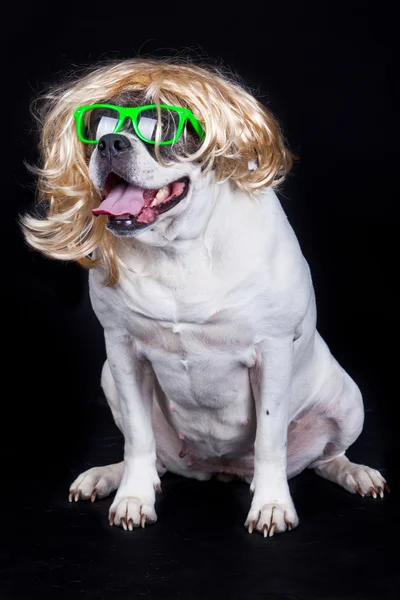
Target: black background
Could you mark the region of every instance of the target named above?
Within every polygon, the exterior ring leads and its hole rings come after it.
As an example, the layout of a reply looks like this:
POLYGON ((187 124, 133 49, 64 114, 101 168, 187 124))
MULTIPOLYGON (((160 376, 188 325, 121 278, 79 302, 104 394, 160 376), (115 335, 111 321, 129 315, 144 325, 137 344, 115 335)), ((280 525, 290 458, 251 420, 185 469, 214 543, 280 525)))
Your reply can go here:
POLYGON ((216 5, 129 3, 63 5, 45 1, 10 7, 2 28, 8 39, 9 62, 4 82, 3 153, 10 161, 2 176, 3 208, 2 294, 6 296, 3 317, 3 349, 6 359, 3 379, 1 559, 1 599, 112 598, 235 598, 339 599, 394 598, 399 589, 396 568, 396 550, 399 448, 397 440, 399 298, 398 293, 398 197, 395 181, 398 170, 398 143, 395 47, 397 34, 394 14, 386 3, 243 3, 221 9, 216 5), (333 352, 363 390, 366 412, 365 430, 349 452, 350 459, 381 469, 393 491, 384 501, 356 497, 306 471, 289 483, 301 521, 298 530, 266 541, 258 535, 249 536, 243 526, 250 502, 246 484, 199 483, 167 474, 163 480, 163 497, 158 503, 159 524, 130 534, 106 524, 110 498, 97 503, 67 504, 67 489, 72 480, 87 467, 121 460, 122 440, 113 424, 98 383, 105 354, 101 329, 89 306, 86 272, 76 265, 49 261, 26 247, 17 224, 18 215, 34 205, 34 183, 22 163, 37 160, 35 124, 27 108, 33 97, 67 70, 104 59, 142 55, 164 56, 177 53, 224 63, 238 73, 279 118, 290 146, 301 157, 279 196, 310 264, 317 295, 320 330, 333 352))

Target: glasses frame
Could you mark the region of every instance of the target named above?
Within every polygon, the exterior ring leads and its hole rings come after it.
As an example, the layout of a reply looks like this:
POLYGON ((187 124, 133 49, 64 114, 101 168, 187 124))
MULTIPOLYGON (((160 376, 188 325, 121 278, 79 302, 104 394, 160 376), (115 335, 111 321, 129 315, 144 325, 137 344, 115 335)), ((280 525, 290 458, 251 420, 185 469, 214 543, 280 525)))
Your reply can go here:
POLYGON ((204 132, 202 127, 190 109, 180 107, 161 104, 157 105, 153 104, 135 107, 122 107, 109 104, 93 104, 78 107, 73 114, 76 121, 77 134, 80 141, 89 144, 97 144, 100 140, 89 140, 85 138, 84 133, 85 122, 84 117, 85 113, 96 108, 102 108, 115 110, 118 114, 119 118, 113 133, 117 133, 121 130, 126 119, 130 118, 136 135, 143 141, 150 144, 166 145, 170 145, 176 142, 181 136, 185 122, 189 121, 200 138, 204 138, 204 132), (172 110, 179 115, 179 121, 176 133, 173 139, 164 141, 149 140, 140 133, 137 120, 140 113, 148 109, 153 109, 156 108, 172 110))

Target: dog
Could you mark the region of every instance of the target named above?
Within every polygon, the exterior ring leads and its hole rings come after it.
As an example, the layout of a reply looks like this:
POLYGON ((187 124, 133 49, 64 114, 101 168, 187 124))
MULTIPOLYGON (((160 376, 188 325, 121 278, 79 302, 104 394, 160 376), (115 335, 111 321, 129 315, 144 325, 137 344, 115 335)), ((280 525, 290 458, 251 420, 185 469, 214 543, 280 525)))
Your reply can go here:
POLYGON ((240 478, 249 484, 253 496, 244 527, 268 537, 295 528, 299 522, 287 480, 307 468, 353 493, 382 498, 388 484, 377 470, 350 462, 345 453, 362 431, 364 415, 361 391, 332 355, 316 328, 316 304, 309 268, 274 190, 290 170, 293 159, 274 116, 236 79, 214 68, 154 59, 135 59, 108 63, 50 91, 44 108, 41 148, 44 163, 38 169, 40 198, 47 206, 46 218, 25 214, 22 223, 28 244, 56 259, 77 260, 89 268, 90 302, 104 330, 107 359, 102 370, 102 386, 116 423, 124 437, 124 462, 86 470, 71 484, 69 500, 102 498, 117 490, 109 512, 110 524, 129 530, 156 522, 155 501, 165 471, 200 480, 240 478))

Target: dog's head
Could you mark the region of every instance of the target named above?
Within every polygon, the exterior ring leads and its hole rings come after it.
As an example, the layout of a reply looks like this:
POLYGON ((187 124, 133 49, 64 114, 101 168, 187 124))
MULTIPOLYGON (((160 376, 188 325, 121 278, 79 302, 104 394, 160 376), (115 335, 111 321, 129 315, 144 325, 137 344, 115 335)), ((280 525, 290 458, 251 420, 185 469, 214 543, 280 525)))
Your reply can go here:
POLYGON ((76 111, 77 132, 81 140, 92 147, 88 149, 89 163, 89 175, 95 189, 101 198, 101 202, 91 213, 96 217, 105 215, 107 229, 117 237, 139 236, 139 241, 150 244, 165 244, 169 238, 164 235, 170 224, 194 205, 207 180, 206 176, 193 157, 199 150, 205 135, 201 125, 190 109, 180 106, 149 104, 141 92, 126 90, 98 105, 86 106, 76 111))
POLYGON ((118 237, 135 237, 137 243, 164 245, 181 234, 188 223, 201 213, 205 188, 226 180, 250 194, 262 187, 279 183, 291 166, 292 158, 285 146, 277 123, 271 113, 237 82, 215 70, 202 68, 189 63, 176 64, 165 61, 138 59, 107 64, 72 82, 55 89, 48 97, 43 120, 41 148, 44 166, 38 170, 40 198, 48 203, 47 219, 24 216, 23 223, 26 236, 31 245, 56 258, 80 260, 90 266, 101 263, 111 284, 118 280, 117 255, 118 237), (90 264, 86 256, 95 250, 98 261, 90 264))

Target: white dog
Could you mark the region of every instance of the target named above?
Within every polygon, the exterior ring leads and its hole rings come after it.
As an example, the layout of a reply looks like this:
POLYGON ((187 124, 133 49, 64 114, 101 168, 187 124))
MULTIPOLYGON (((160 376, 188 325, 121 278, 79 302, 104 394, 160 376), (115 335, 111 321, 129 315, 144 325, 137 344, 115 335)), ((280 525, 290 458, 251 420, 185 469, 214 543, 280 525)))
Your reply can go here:
POLYGON ((362 431, 364 415, 361 394, 355 383, 337 362, 316 330, 316 308, 310 272, 294 233, 272 188, 290 167, 291 159, 272 115, 235 82, 217 73, 187 64, 178 65, 152 60, 137 60, 107 65, 53 93, 43 129, 44 166, 40 173, 42 197, 50 201, 48 219, 25 218, 25 231, 30 244, 54 257, 81 259, 93 251, 90 291, 93 308, 104 329, 107 355, 101 382, 115 420, 125 439, 124 462, 92 469, 80 475, 70 487, 70 500, 103 498, 117 489, 110 511, 110 523, 129 529, 156 521, 155 496, 166 470, 195 479, 239 477, 248 482, 253 495, 245 526, 269 536, 296 527, 299 521, 287 481, 307 467, 355 494, 382 496, 387 483, 377 470, 350 462, 344 453, 362 431))

